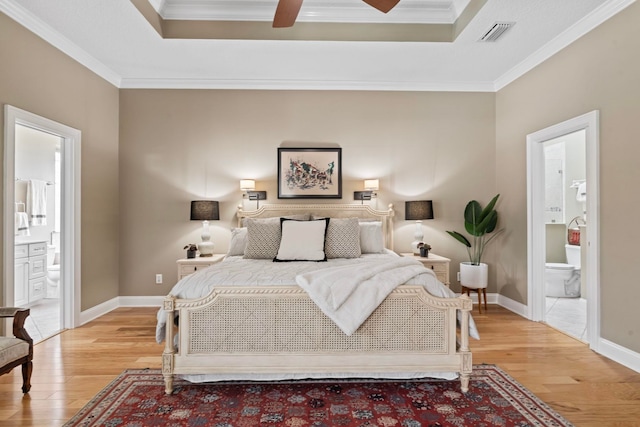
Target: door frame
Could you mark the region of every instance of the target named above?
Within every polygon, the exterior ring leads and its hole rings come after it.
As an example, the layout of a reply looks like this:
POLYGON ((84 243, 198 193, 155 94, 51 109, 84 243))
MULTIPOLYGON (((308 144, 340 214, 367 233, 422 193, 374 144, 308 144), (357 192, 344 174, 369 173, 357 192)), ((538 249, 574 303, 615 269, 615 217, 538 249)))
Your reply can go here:
POLYGON ((527 135, 527 218, 528 252, 527 256, 528 266, 528 317, 535 321, 543 321, 545 317, 545 298, 544 285, 546 241, 544 230, 544 142, 572 133, 585 130, 587 202, 586 204, 588 224, 586 228, 586 267, 581 268, 587 277, 587 339, 591 349, 598 351, 598 344, 600 340, 600 280, 599 205, 599 111, 595 110, 585 114, 527 135))
POLYGON ((14 236, 15 168, 15 125, 19 124, 61 137, 61 182, 61 233, 60 237, 61 255, 61 286, 61 329, 73 328, 80 325, 81 293, 81 201, 80 195, 81 131, 54 121, 7 104, 4 109, 5 142, 4 147, 4 195, 3 248, 4 252, 3 263, 4 278, 3 300, 6 306, 14 303, 14 240, 7 237, 14 236))

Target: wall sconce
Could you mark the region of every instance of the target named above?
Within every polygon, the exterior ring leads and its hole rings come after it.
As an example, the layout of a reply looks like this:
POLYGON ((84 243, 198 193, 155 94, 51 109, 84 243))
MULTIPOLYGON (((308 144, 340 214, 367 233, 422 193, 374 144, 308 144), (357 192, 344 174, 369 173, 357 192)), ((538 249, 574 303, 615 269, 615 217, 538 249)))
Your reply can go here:
POLYGON ((197 245, 200 253, 200 257, 208 257, 213 255, 214 245, 210 240, 211 235, 209 225, 209 220, 219 220, 219 203, 216 201, 207 201, 202 200, 198 201, 192 201, 191 204, 190 220, 201 220, 203 225, 201 237, 202 241, 201 243, 197 245))
POLYGON ((426 200, 424 201, 409 201, 405 202, 405 220, 416 220, 416 230, 414 234, 414 240, 411 244, 412 251, 415 255, 419 255, 420 251, 418 247, 418 244, 423 241, 422 220, 434 219, 432 200, 426 200))
POLYGON ((364 180, 364 191, 354 191, 354 200, 361 200, 362 205, 365 200, 370 200, 378 195, 372 192, 379 189, 379 179, 371 179, 369 180, 364 180))
POLYGON ((257 208, 259 208, 259 200, 266 200, 266 191, 255 191, 255 180, 250 180, 240 180, 240 186, 241 190, 245 192, 249 200, 253 200, 257 201, 257 208))

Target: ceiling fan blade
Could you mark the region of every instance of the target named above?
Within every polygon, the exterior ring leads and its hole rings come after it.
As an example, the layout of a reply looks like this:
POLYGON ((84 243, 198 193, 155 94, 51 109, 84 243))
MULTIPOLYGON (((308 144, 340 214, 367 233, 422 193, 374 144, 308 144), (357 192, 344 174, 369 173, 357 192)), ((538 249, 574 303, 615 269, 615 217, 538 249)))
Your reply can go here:
POLYGON ((399 1, 400 0, 363 0, 364 2, 377 9, 384 13, 388 12, 396 6, 399 1))
POLYGON ((273 28, 279 28, 292 27, 294 24, 301 7, 303 0, 279 0, 274 17, 273 24, 273 28))

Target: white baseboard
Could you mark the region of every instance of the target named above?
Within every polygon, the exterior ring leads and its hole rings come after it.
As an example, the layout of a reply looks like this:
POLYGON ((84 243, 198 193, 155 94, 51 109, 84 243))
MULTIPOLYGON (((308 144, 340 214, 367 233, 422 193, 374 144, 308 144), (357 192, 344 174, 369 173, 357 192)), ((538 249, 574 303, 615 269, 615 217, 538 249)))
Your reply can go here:
POLYGON ((112 299, 104 302, 85 311, 81 311, 80 316, 80 325, 83 325, 104 315, 115 309, 119 308, 119 296, 112 299))
POLYGON ((120 296, 122 297, 117 297, 93 307, 80 313, 80 325, 83 325, 120 307, 161 307, 165 296, 120 296))
MULTIPOLYGON (((82 325, 103 315, 119 307, 161 307, 165 296, 122 296, 117 297, 84 311, 80 315, 80 324, 82 325)), ((637 372, 640 372, 640 353, 635 352, 605 339, 599 338, 598 353, 637 372)), ((528 306, 498 294, 487 294, 487 303, 501 306, 525 318, 530 319, 528 306)), ((472 302, 477 303, 477 295, 471 294, 472 302)))
POLYGON ((627 367, 635 371, 640 373, 640 353, 635 352, 605 339, 600 338, 599 342, 598 353, 627 367))
MULTIPOLYGON (((635 371, 640 373, 640 354, 600 337, 598 338, 597 346, 592 345, 591 349, 597 353, 635 371)), ((528 306, 519 303, 501 295, 498 295, 496 303, 501 306, 525 318, 530 319, 528 306)), ((488 295, 488 301, 491 302, 491 299, 488 295)))

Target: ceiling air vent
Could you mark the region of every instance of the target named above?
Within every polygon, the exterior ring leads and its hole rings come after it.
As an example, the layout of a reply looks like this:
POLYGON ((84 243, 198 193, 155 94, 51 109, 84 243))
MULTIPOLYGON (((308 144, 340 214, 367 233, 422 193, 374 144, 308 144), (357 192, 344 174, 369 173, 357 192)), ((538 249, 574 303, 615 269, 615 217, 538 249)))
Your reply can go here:
POLYGON ((486 31, 479 41, 486 42, 494 42, 498 40, 505 32, 515 24, 514 22, 496 22, 490 29, 486 31))

